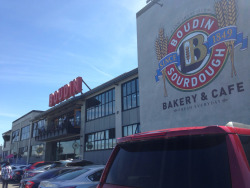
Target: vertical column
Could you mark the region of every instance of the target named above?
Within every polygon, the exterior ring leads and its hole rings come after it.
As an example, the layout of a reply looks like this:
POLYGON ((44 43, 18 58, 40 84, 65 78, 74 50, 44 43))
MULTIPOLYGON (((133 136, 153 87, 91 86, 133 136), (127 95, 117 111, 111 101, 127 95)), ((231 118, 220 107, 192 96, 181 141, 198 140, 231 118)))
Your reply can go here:
POLYGON ((121 84, 118 84, 115 88, 115 114, 116 114, 115 118, 115 122, 116 138, 118 138, 122 137, 122 102, 121 95, 122 97, 121 92, 121 84))
POLYGON ((85 122, 86 118, 85 116, 86 112, 86 102, 84 101, 82 106, 81 109, 81 123, 80 138, 80 159, 84 159, 85 143, 85 128, 86 120, 85 122))

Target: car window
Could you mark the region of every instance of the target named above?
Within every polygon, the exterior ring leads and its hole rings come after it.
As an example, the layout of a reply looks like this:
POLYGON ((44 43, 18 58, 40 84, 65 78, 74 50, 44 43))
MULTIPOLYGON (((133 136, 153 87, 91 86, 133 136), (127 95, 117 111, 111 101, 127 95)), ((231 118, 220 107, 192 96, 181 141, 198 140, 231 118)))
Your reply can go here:
POLYGON ((194 188, 231 188, 231 182, 226 140, 226 136, 189 136, 191 137, 186 137, 163 140, 157 140, 126 144, 120 145, 120 148, 108 174, 106 183, 124 186, 149 188, 156 187, 183 188, 188 186, 194 188))
POLYGON ((71 180, 75 178, 88 171, 90 170, 88 169, 80 169, 78 170, 73 171, 69 173, 66 173, 65 175, 65 173, 61 175, 56 177, 55 179, 60 180, 71 180))
POLYGON ((247 158, 249 164, 250 166, 250 136, 240 135, 242 136, 239 136, 240 139, 245 152, 245 154, 247 158))
POLYGON ((98 171, 87 177, 92 181, 100 181, 100 180, 103 170, 99 170, 101 171, 98 171))

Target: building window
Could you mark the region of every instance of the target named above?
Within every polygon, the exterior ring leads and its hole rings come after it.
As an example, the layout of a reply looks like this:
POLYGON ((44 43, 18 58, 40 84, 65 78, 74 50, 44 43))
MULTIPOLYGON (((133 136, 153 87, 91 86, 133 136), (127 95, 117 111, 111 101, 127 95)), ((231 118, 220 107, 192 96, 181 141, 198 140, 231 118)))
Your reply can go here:
POLYGON ((37 145, 31 146, 31 151, 30 155, 31 157, 40 158, 41 155, 42 157, 44 150, 44 145, 43 144, 39 144, 37 145))
POLYGON ((5 159, 8 155, 8 151, 3 151, 3 159, 5 159))
POLYGON ((18 158, 23 157, 27 157, 28 150, 28 146, 24 147, 19 148, 19 151, 18 156, 19 154, 18 158))
POLYGON ((70 113, 64 114, 51 121, 50 122, 48 125, 48 130, 52 130, 61 129, 68 127, 72 127, 79 128, 81 125, 81 109, 75 109, 75 110, 68 112, 70 113))
POLYGON ((95 119, 113 114, 115 113, 115 89, 112 89, 108 91, 96 96, 89 99, 87 99, 86 106, 86 121, 94 120, 95 119))
POLYGON ((127 136, 139 133, 141 132, 140 129, 140 124, 133 124, 131 125, 123 126, 123 131, 122 132, 123 136, 127 136))
POLYGON ((46 120, 44 119, 45 120, 41 120, 37 122, 33 123, 33 132, 32 136, 34 137, 39 136, 39 132, 41 132, 45 130, 46 120))
POLYGON ((111 129, 103 131, 102 131, 89 134, 85 135, 85 151, 90 151, 99 150, 110 149, 114 148, 116 144, 115 133, 115 129, 111 129))
POLYGON ((139 87, 138 78, 135 79, 130 81, 123 84, 122 85, 122 90, 123 110, 126 110, 134 108, 139 106, 139 87))
POLYGON ((30 125, 26 126, 21 129, 21 140, 24 140, 29 138, 30 136, 30 125))
POLYGON ((12 132, 12 144, 14 142, 18 142, 19 140, 19 130, 15 130, 17 131, 12 132))

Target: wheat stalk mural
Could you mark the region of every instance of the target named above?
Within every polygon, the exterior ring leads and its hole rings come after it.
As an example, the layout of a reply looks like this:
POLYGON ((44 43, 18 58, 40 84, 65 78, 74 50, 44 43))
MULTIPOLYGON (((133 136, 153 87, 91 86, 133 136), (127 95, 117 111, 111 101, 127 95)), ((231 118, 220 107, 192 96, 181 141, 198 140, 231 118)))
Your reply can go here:
MULTIPOLYGON (((235 0, 222 0, 220 1, 215 3, 215 8, 216 16, 218 21, 218 25, 221 29, 222 28, 227 26, 236 25, 236 17, 237 15, 236 4, 235 0)), ((229 53, 232 66, 232 69, 231 76, 235 75, 236 77, 236 70, 234 64, 234 41, 227 41, 225 43, 227 47, 227 52, 229 53)))
MULTIPOLYGON (((156 54, 158 62, 159 61, 164 57, 167 55, 168 45, 168 39, 166 35, 166 38, 164 34, 164 30, 162 27, 159 31, 159 37, 156 39, 155 44, 156 54)), ((164 86, 164 96, 167 96, 166 81, 166 72, 164 68, 162 71, 164 86)))

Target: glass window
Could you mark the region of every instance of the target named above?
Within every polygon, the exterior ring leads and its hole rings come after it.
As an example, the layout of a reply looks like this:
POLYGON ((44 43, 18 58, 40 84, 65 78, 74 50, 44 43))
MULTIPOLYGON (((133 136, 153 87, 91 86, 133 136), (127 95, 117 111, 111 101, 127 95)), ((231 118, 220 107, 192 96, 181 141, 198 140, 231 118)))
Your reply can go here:
POLYGON ((110 115, 110 114, 114 114, 115 110, 114 105, 115 107, 115 89, 112 89, 108 91, 94 97, 87 99, 86 106, 86 121, 94 120, 94 119, 110 115), (89 115, 90 112, 88 111, 91 111, 91 115, 89 115))
POLYGON ((135 134, 140 133, 140 124, 133 124, 131 125, 123 126, 123 136, 127 136, 135 134))
POLYGON ((17 131, 12 132, 12 143, 15 142, 19 141, 19 130, 15 130, 17 131))
POLYGON ((30 156, 33 157, 39 158, 39 157, 43 155, 44 149, 44 145, 43 144, 39 144, 37 145, 31 146, 31 151, 30 156))
POLYGON ((57 160, 65 160, 69 158, 71 158, 75 159, 79 158, 80 150, 80 141, 78 138, 78 140, 62 141, 57 142, 57 147, 56 151, 57 155, 57 160))
POLYGON ((121 145, 108 173, 106 181, 107 184, 117 185, 127 187, 137 187, 150 188, 154 187, 175 188, 182 188, 186 187, 199 188, 203 187, 212 188, 231 188, 231 177, 226 140, 226 136, 192 136, 141 142, 137 142, 121 145))
POLYGON ((22 157, 27 157, 28 150, 28 146, 24 147, 19 148, 19 156, 22 157))
POLYGON ((249 164, 250 166, 250 136, 245 136, 241 135, 240 137, 239 135, 243 148, 244 148, 245 154, 247 158, 249 164))
POLYGON ((115 144, 116 144, 115 133, 115 129, 111 129, 103 131, 102 131, 89 134, 86 135, 85 142, 85 149, 86 151, 101 150, 110 148, 114 148, 115 144))
POLYGON ((21 140, 24 140, 29 138, 30 136, 30 125, 26 126, 21 129, 21 140))
POLYGON ((42 120, 41 120, 37 122, 33 123, 33 133, 32 135, 33 137, 40 136, 38 135, 45 131, 46 120, 44 119, 42 120))
POLYGON ((122 86, 122 92, 123 110, 126 110, 140 106, 139 105, 139 93, 138 78, 137 78, 133 80, 125 83, 122 86))

